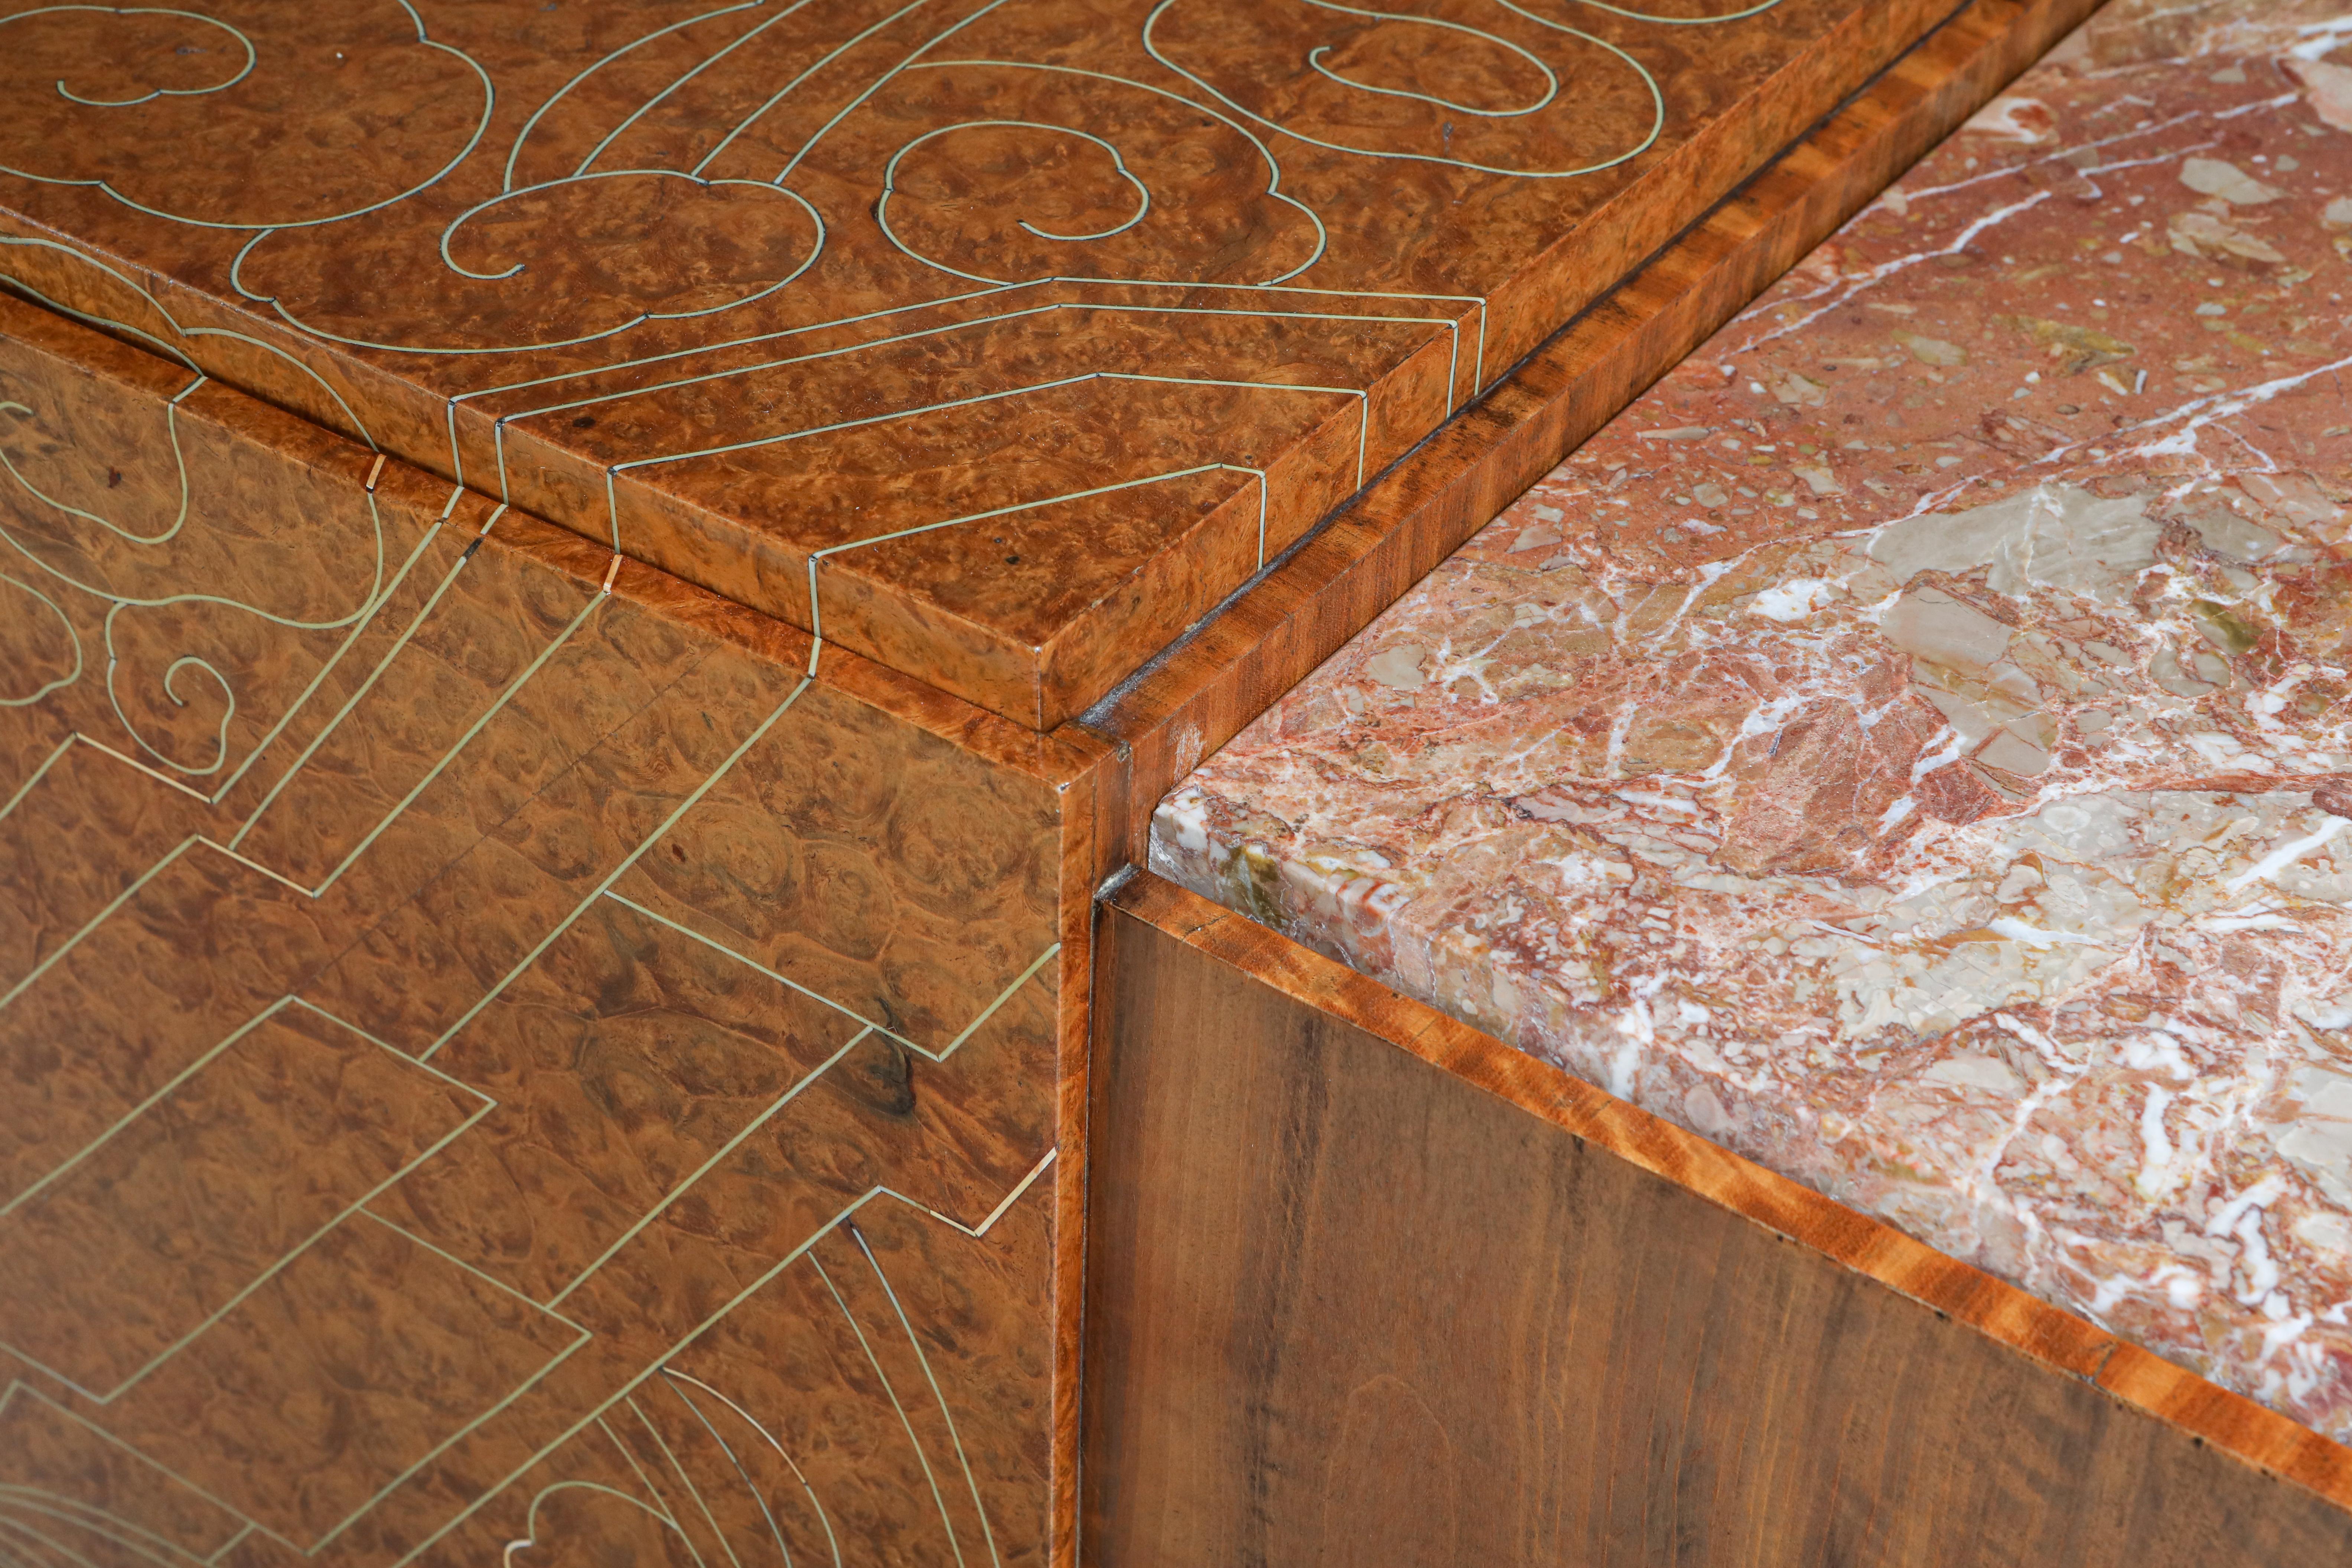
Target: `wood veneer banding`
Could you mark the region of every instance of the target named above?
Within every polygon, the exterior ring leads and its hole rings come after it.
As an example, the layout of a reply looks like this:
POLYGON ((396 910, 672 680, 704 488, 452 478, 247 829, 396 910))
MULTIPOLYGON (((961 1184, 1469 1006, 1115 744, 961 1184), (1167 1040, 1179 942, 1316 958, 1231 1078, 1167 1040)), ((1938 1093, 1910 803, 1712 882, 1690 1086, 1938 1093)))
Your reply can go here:
POLYGON ((1359 1568, 1458 1562, 2249 1564, 2330 1560, 2352 1550, 2352 1455, 2294 1423, 2147 1356, 2082 1321, 1640 1110, 1146 872, 1108 897, 1100 937, 1084 1475, 1087 1555, 1110 1565, 1346 1562, 1359 1568))

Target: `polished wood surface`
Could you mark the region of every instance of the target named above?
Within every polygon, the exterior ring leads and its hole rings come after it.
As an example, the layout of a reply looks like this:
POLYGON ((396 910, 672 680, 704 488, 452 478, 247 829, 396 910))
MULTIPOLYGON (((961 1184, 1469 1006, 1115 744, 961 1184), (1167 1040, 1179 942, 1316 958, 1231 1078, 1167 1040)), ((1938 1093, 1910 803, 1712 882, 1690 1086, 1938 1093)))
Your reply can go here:
MULTIPOLYGON (((206 291, 221 235, 128 209, 152 192, 44 185, 41 197, 118 227, 0 234, 0 268, 99 331, 0 302, 0 521, 15 548, 0 581, 0 1513, 1 1550, 104 1553, 131 1531, 152 1553, 243 1566, 299 1554, 369 1564, 579 1555, 607 1561, 1073 1561, 1093 885, 1129 852, 1137 798, 1203 710, 1165 704, 1125 742, 1074 723, 1043 735, 957 696, 965 666, 927 651, 910 679, 833 637, 834 588, 866 554, 824 557, 826 643, 614 552, 593 495, 558 529, 498 501, 499 453, 558 510, 614 459, 604 409, 531 420, 464 394, 473 360, 321 345, 206 291)), ((2032 49, 2061 8, 1974 0, 1970 47, 1913 56, 1798 153, 1702 231, 1723 248, 1700 309, 1733 308, 1802 247, 1792 240, 2032 49)), ((1581 351, 1622 371, 1581 395, 1620 400, 1685 328, 1685 237, 1645 284, 1587 319, 1659 325, 1581 351)), ((1520 381, 1423 451, 1454 466, 1446 525, 1507 496, 1477 455, 1545 396, 1520 381)), ((168 13, 73 14, 61 25, 131 40, 121 79, 68 84, 132 111, 142 68, 207 69, 168 13)), ((738 468, 715 467, 693 511, 637 468, 615 482, 624 516, 800 517, 738 468)), ((1263 320, 1214 352, 1325 353, 1358 327, 1263 320)), ((1378 577, 1333 572, 1311 587, 1327 628, 1375 612, 1378 577)), ((1149 585, 1171 630, 1238 582, 1207 572, 1149 585)), ((339 286, 398 305, 391 273, 351 245, 331 257, 339 286)), ((1218 702, 1247 701, 1310 645, 1273 638, 1218 702)), ((1529 309, 1577 300, 1664 235, 1628 225, 1622 255, 1529 309)), ((692 329, 648 321, 596 346, 547 353, 567 376, 618 344, 692 329)), ((1037 284, 1057 305, 1055 353, 1130 342, 1071 337, 1081 289, 1037 284)), ((1900 7, 1860 7, 1859 59, 1908 25, 1900 7)), ((1509 463, 1574 437, 1575 422, 1529 428, 1509 463)), ((1156 632, 1104 643, 1108 673, 1158 647, 1156 632)), ((751 397, 785 373, 730 374, 709 384, 751 397)), ((914 574, 875 590, 921 597, 943 579, 914 574)), ((1204 515, 1230 543, 1234 495, 1204 515)), ((1028 519, 1049 543, 1076 510, 1028 519)), ((992 594, 987 559, 949 563, 992 594)), ((978 374, 981 352, 923 375, 978 374)), ((269 238, 314 247, 333 226, 269 238)), ((1147 426, 1108 403, 1119 439, 1147 426)))
POLYGON ((1485 398, 1436 433, 1210 619, 1082 716, 1079 724, 1118 743, 1129 769, 1118 863, 1145 863, 1150 811, 1178 781, 1332 654, 1498 512, 1998 92, 2104 0, 1972 0, 1759 174, 1536 350, 1485 398))
POLYGON ((497 1560, 698 1563, 1067 1561, 1070 1301, 1055 1270, 1073 1226, 1086 976, 1085 790, 1095 759, 856 658, 532 518, 352 444, 170 360, 9 298, 0 302, 0 1562, 474 1563, 497 1560))
POLYGON ((1438 1014, 1145 872, 1107 900, 1100 937, 1084 1479, 1087 1561, 1108 1568, 1169 1563, 1444 1563, 2265 1564, 2337 1561, 2352 1551, 2352 1452, 1438 1014))
POLYGON ((26 294, 173 337, 211 374, 998 711, 1045 728, 1099 696, 1927 30, 1953 0, 1654 0, 1641 6, 1451 4, 1428 17, 1291 0, 1020 0, 745 4, 247 0, 128 10, 0 3, 0 273, 26 294))

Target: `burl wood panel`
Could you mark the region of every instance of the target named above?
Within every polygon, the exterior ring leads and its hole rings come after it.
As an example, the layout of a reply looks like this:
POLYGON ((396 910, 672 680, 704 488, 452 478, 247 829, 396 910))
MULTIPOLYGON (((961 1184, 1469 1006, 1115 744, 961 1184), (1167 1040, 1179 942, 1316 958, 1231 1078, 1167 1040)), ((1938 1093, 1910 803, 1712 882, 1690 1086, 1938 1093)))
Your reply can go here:
POLYGON ((225 388, 161 335, 168 358, 0 297, 0 1561, 6 1564, 481 1563, 487 1562, 1030 1563, 1068 1559, 1068 1431, 1077 1133, 1068 1075, 1082 1068, 1086 928, 1065 933, 1093 759, 579 538, 225 388))
POLYGON ((1954 9, 1953 0, 1453 1, 1408 14, 1297 0, 866 0, 840 4, 234 0, 126 10, 0 0, 0 274, 25 294, 174 342, 208 374, 1040 729, 1097 698, 1954 9))
POLYGON ((2352 1457, 2301 1427, 2171 1368, 2158 1387, 2145 1357, 2076 1320, 1696 1139, 1156 878, 1139 873, 1107 903, 1100 939, 1084 1480, 1087 1559, 1108 1568, 1270 1563, 1378 1568, 1457 1563, 2263 1564, 2342 1561, 2352 1549, 2352 1457))

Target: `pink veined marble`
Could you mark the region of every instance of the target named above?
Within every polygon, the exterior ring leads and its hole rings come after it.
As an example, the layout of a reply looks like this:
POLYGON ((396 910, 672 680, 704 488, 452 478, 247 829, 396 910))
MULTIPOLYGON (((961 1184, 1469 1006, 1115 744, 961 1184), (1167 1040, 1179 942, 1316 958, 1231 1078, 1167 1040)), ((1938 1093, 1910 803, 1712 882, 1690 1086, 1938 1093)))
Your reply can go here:
POLYGON ((1154 817, 1154 868, 1607 1088, 2341 1438, 2352 1438, 2352 5, 2134 3, 2112 5, 1186 782, 1154 817))

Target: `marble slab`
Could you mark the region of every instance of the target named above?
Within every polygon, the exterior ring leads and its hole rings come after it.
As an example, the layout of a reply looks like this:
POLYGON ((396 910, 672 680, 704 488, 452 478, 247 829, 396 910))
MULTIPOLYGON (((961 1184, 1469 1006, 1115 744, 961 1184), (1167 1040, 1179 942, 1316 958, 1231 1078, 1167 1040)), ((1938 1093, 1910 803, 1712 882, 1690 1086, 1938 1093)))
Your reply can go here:
POLYGON ((0 277, 25 296, 188 343, 206 373, 1032 726, 1047 728, 1097 697, 1942 17, 1944 0, 1451 1, 1409 15, 1307 1, 936 0, 769 4, 238 0, 131 11, 0 0, 0 277))
POLYGON ((2352 13, 2333 3, 2126 0, 2077 34, 1181 785, 1154 817, 1154 868, 1673 1120, 1900 1226, 2341 1440, 2352 1437, 2352 13))

